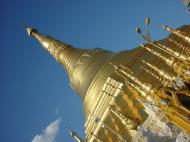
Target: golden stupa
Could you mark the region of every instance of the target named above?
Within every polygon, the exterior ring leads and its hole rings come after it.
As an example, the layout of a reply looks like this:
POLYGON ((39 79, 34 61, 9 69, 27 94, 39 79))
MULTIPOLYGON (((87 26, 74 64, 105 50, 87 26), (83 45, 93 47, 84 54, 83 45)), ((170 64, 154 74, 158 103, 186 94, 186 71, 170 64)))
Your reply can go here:
POLYGON ((166 26, 162 27, 171 34, 164 39, 159 41, 152 41, 149 37, 142 34, 139 28, 137 30, 147 42, 132 50, 128 50, 115 53, 100 48, 90 49, 78 49, 55 39, 49 36, 45 36, 41 34, 35 29, 31 28, 27 28, 28 34, 38 40, 41 44, 59 63, 63 65, 69 77, 72 87, 83 101, 85 116, 85 133, 86 137, 84 141, 74 133, 70 134, 79 142, 85 141, 88 142, 125 142, 168 141, 184 139, 188 141, 190 133, 190 25, 185 25, 177 29, 166 26))

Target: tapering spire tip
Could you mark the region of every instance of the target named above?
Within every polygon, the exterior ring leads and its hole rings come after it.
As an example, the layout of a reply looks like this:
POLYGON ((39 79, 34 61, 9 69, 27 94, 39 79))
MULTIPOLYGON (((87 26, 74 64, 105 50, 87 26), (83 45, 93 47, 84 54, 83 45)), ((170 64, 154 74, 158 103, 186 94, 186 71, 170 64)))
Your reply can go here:
POLYGON ((163 29, 167 29, 169 27, 165 25, 161 25, 161 26, 163 29))
POLYGON ((32 36, 33 31, 34 32, 37 32, 37 30, 33 28, 29 27, 27 27, 26 30, 28 35, 31 36, 32 36))

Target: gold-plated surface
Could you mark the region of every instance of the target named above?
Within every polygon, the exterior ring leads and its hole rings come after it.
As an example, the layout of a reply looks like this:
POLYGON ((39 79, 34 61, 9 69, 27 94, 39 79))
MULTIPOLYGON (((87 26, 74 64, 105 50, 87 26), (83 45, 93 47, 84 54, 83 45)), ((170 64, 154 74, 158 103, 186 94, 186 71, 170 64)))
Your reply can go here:
POLYGON ((81 97, 83 99, 85 116, 85 130, 87 142, 105 142, 128 141, 144 141, 139 134, 139 127, 147 128, 158 133, 167 128, 170 123, 184 132, 190 135, 190 55, 190 35, 190 26, 188 25, 178 29, 174 29, 164 25, 164 29, 172 33, 168 37, 163 40, 154 42, 147 39, 147 44, 142 44, 138 47, 132 50, 115 53, 101 49, 78 49, 64 43, 56 40, 48 36, 41 35, 37 30, 30 28, 27 29, 29 35, 35 37, 42 45, 46 49, 50 52, 59 63, 63 64, 70 78, 71 83, 74 89, 81 97), (149 124, 149 120, 159 124, 149 124))

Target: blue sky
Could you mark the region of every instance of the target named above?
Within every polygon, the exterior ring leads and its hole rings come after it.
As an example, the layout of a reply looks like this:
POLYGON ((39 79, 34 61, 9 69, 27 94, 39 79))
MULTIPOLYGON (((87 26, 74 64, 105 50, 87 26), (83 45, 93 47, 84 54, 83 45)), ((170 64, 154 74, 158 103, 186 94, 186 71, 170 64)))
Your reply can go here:
POLYGON ((24 29, 27 25, 37 28, 40 32, 44 33, 71 44, 76 47, 83 48, 91 48, 100 47, 114 51, 127 50, 134 48, 144 41, 139 36, 134 30, 139 24, 144 32, 145 27, 144 22, 147 15, 151 18, 151 26, 150 24, 151 37, 156 40, 163 38, 168 34, 159 27, 162 23, 174 27, 178 27, 185 24, 189 24, 190 20, 190 16, 185 12, 184 7, 180 0, 141 0, 137 1, 133 0, 39 0, 18 0, 0 0, 0 28, 1 26, 0 38, 1 42, 0 51, 0 142, 13 142, 11 141, 23 142, 32 141, 35 136, 42 138, 51 135, 45 129, 50 127, 55 129, 53 135, 57 132, 57 135, 49 138, 54 139, 58 142, 70 142, 72 140, 63 128, 63 123, 84 137, 84 132, 83 123, 84 125, 82 103, 79 97, 75 95, 69 84, 69 81, 62 66, 57 63, 44 49, 40 48, 39 44, 33 39, 28 37, 24 29))

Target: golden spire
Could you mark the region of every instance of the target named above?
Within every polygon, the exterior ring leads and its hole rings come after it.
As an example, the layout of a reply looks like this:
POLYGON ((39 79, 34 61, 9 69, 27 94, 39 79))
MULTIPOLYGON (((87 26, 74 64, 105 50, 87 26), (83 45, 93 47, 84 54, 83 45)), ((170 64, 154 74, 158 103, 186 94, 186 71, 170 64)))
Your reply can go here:
POLYGON ((161 77, 170 81, 173 81, 175 78, 176 77, 171 75, 173 74, 170 74, 162 69, 163 68, 159 68, 154 65, 151 64, 142 59, 139 59, 150 68, 157 72, 161 77))
POLYGON ((113 65, 114 69, 115 69, 116 73, 121 73, 119 74, 123 76, 121 77, 128 78, 124 81, 132 87, 136 89, 142 96, 143 97, 147 98, 146 97, 149 92, 150 94, 150 92, 152 88, 153 87, 149 84, 147 84, 139 80, 133 73, 129 68, 125 67, 124 66, 120 64, 119 66, 113 65), (132 80, 130 81, 128 81, 128 79, 130 80, 132 80), (134 82, 132 83, 131 81, 132 81, 134 82))
POLYGON ((68 134, 69 133, 71 137, 73 137, 76 142, 85 142, 82 140, 83 139, 79 137, 76 132, 72 131, 66 127, 65 128, 67 132, 68 130, 68 134))
POLYGON ((187 55, 186 55, 182 52, 178 52, 174 50, 171 49, 171 48, 161 44, 159 42, 155 44, 159 45, 158 46, 166 50, 167 52, 168 53, 181 60, 185 61, 189 61, 189 59, 187 55))
POLYGON ((73 71, 73 67, 76 62, 78 56, 79 56, 86 50, 77 49, 69 45, 55 39, 49 36, 45 36, 41 34, 35 29, 31 28, 27 28, 28 35, 37 39, 44 48, 49 51, 49 52, 57 61, 65 66, 66 70, 70 76, 71 71, 72 73, 73 71))
MULTIPOLYGON (((158 42, 154 42, 149 39, 151 38, 149 38, 145 35, 144 35, 139 27, 137 29, 136 27, 136 32, 139 33, 146 42, 155 47, 166 53, 171 55, 171 57, 175 57, 175 58, 180 60, 186 62, 186 60, 189 60, 188 56, 185 56, 185 54, 179 52, 175 52, 175 51, 170 49, 170 48, 163 45, 158 42)), ((181 32, 168 27, 169 26, 163 26, 164 28, 169 29, 171 30, 168 30, 172 32, 173 34, 173 31, 175 35, 176 34, 179 36, 178 34, 180 33, 182 35, 182 33, 181 32)), ((188 40, 190 41, 190 38, 189 37, 185 37, 183 35, 182 38, 189 38, 188 40)))
POLYGON ((55 39, 52 37, 40 34, 36 29, 30 28, 26 28, 27 32, 29 36, 33 37, 39 41, 43 48, 44 47, 61 65, 62 63, 70 79, 72 87, 78 94, 84 100, 86 93, 88 89, 89 85, 95 76, 101 66, 109 59, 112 54, 112 52, 98 48, 92 49, 81 49, 75 48, 70 45, 66 44, 65 43, 55 39))
POLYGON ((174 29, 168 26, 162 25, 162 28, 167 31, 170 32, 175 35, 186 41, 186 42, 190 44, 190 37, 186 35, 186 34, 181 31, 174 29))
POLYGON ((174 44, 174 46, 179 47, 181 50, 182 48, 182 50, 186 55, 187 53, 188 59, 190 54, 189 53, 190 51, 188 46, 184 45, 184 44, 177 41, 176 40, 169 37, 167 38, 169 42, 174 44))

